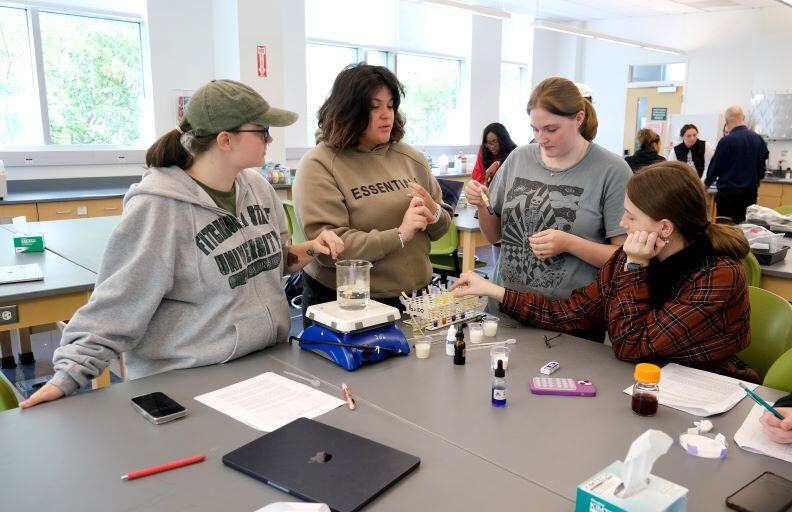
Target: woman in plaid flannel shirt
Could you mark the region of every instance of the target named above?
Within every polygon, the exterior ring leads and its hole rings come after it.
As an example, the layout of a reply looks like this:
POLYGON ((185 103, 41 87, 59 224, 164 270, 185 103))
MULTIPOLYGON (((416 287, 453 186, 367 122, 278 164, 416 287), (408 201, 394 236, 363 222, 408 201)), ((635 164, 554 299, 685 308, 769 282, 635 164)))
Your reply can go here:
POLYGON ((742 263, 749 250, 747 240, 737 226, 710 223, 707 218, 704 186, 694 171, 682 162, 662 162, 646 167, 627 182, 621 226, 629 232, 626 242, 607 262, 590 285, 575 290, 568 299, 549 299, 539 294, 523 293, 501 287, 472 273, 463 273, 454 287, 457 295, 483 295, 498 299, 501 310, 521 321, 542 328, 565 332, 605 325, 616 357, 628 361, 673 362, 758 383, 757 372, 735 356, 750 344, 750 305, 742 263))

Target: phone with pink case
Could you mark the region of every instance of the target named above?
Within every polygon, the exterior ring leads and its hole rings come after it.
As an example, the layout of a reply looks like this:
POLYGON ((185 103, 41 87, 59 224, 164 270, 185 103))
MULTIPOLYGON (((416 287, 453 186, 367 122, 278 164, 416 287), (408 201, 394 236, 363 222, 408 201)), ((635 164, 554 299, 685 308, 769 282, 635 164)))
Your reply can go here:
POLYGON ((530 390, 533 394, 554 395, 591 397, 596 396, 596 388, 591 381, 584 379, 558 378, 545 377, 533 377, 529 383, 530 390))

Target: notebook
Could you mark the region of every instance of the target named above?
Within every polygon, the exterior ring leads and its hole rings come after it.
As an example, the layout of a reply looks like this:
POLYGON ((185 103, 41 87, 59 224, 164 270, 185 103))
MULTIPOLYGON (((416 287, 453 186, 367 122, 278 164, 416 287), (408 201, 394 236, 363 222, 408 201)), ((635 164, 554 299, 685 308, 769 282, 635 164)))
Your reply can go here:
POLYGON ((334 512, 351 512, 358 511, 421 464, 420 459, 414 456, 356 435, 307 418, 300 418, 262 437, 223 456, 224 464, 285 492, 307 501, 326 503, 334 512))
POLYGON ((25 265, 4 266, 0 267, 0 284, 18 283, 22 282, 43 280, 44 278, 43 274, 38 264, 29 264, 25 265))
POLYGON ((443 202, 455 210, 463 190, 465 183, 460 181, 438 178, 437 181, 441 189, 443 202))

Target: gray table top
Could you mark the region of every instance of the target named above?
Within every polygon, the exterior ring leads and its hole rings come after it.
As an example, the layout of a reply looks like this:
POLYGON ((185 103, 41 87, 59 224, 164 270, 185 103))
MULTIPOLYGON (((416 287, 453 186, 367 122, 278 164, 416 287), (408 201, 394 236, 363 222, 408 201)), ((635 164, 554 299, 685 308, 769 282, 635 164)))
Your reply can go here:
POLYGON ((458 208, 455 212, 454 221, 459 231, 479 232, 480 230, 478 219, 474 217, 477 210, 476 207, 468 206, 458 208))
MULTIPOLYGON (((0 471, 4 489, 20 490, 2 494, 4 510, 79 510, 83 511, 128 510, 229 510, 252 511, 272 502, 297 500, 222 464, 222 456, 263 434, 192 399, 196 396, 268 371, 280 371, 286 367, 262 351, 232 363, 163 374, 64 399, 22 412, 18 409, 0 413, 0 427, 4 442, 0 444, 0 471), (129 405, 130 397, 161 390, 188 408, 190 414, 184 419, 158 426, 150 424, 129 405), (206 454, 206 462, 130 482, 119 480, 122 473, 198 454, 206 454), (34 492, 22 492, 38 481, 34 492)), ((418 469, 374 501, 365 510, 388 511, 426 510, 429 503, 438 511, 486 510, 513 510, 525 503, 531 503, 534 510, 562 511, 572 509, 572 502, 390 413, 361 399, 355 412, 342 407, 321 416, 320 421, 419 456, 422 461, 418 469)), ((341 397, 339 386, 322 383, 320 390, 341 397)))
MULTIPOLYGON (((617 459, 623 460, 633 440, 649 428, 662 430, 675 439, 673 448, 658 461, 652 472, 690 489, 688 510, 726 510, 725 498, 762 472, 769 470, 792 479, 792 465, 780 460, 743 451, 731 440, 754 403, 745 398, 731 411, 711 418, 717 431, 727 436, 730 444, 728 457, 717 461, 696 458, 685 453, 675 442, 697 417, 663 406, 655 417, 645 418, 632 414, 629 397, 622 390, 632 385, 634 365, 616 359, 610 347, 567 336, 552 341, 552 349, 547 349, 538 329, 501 327, 497 339, 517 338, 509 360, 507 379, 509 384, 508 405, 502 410, 490 405, 491 374, 488 350, 468 351, 466 366, 454 366, 441 344, 433 345, 430 359, 418 360, 413 356, 393 358, 349 374, 316 355, 288 346, 279 346, 272 350, 273 357, 329 382, 345 381, 357 395, 440 436, 444 439, 573 501, 577 485, 617 459), (532 395, 528 389, 528 379, 540 375, 538 369, 552 359, 562 364, 553 377, 590 378, 598 388, 598 397, 588 398, 532 395)), ((783 393, 763 388, 759 391, 765 398, 774 399, 783 393)), ((513 320, 503 316, 501 323, 515 325, 513 320)))
POLYGON ((32 222, 23 225, 7 224, 0 226, 6 230, 18 233, 43 233, 46 249, 94 273, 98 273, 101 259, 111 233, 120 221, 121 216, 101 217, 32 222))
POLYGON ((0 228, 0 266, 32 264, 37 264, 41 267, 45 280, 29 282, 4 284, 0 285, 0 300, 4 303, 75 292, 92 290, 96 280, 96 274, 50 251, 30 253, 16 253, 13 244, 13 233, 0 228))

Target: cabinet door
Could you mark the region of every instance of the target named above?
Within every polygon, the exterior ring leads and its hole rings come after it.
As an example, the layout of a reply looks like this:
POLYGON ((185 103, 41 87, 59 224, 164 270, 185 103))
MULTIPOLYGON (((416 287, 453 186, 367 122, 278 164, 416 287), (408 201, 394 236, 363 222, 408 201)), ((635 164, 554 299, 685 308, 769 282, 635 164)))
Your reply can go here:
POLYGON ((25 216, 28 222, 34 222, 39 220, 36 203, 22 203, 18 204, 0 205, 0 218, 11 218, 21 216, 25 216))
POLYGON ((79 201, 69 201, 47 202, 38 203, 39 221, 66 219, 82 218, 88 216, 87 201, 79 201))
POLYGON ((122 214, 122 198, 111 198, 107 199, 102 199, 92 200, 88 202, 88 217, 114 216, 122 214))

